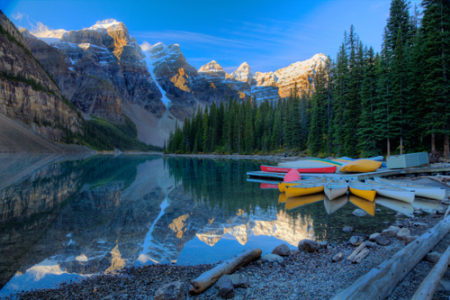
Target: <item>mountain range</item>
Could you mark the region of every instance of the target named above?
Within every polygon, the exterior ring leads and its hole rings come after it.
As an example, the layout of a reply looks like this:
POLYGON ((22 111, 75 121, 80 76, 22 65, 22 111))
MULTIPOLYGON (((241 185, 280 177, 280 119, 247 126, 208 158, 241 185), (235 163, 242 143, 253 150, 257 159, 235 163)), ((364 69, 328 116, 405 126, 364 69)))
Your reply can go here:
POLYGON ((233 73, 228 73, 214 60, 197 69, 188 63, 178 44, 166 45, 162 43, 139 45, 123 23, 112 19, 100 21, 90 27, 78 30, 67 31, 63 29, 50 30, 44 26, 33 32, 23 29, 18 31, 5 15, 1 13, 2 36, 6 53, 12 52, 5 63, 5 57, 0 58, 4 63, 0 70, 3 75, 0 79, 4 91, 9 91, 9 101, 0 101, 0 113, 32 125, 33 130, 52 140, 60 141, 67 132, 74 134, 81 128, 77 124, 94 117, 101 118, 119 126, 130 120, 136 125, 138 139, 144 143, 162 146, 177 122, 182 122, 200 107, 233 98, 244 99, 251 96, 258 101, 266 100, 273 101, 287 97, 294 91, 299 95, 311 95, 314 89, 314 75, 317 69, 327 63, 328 59, 324 54, 317 54, 307 60, 297 62, 273 72, 253 72, 248 63, 244 62, 233 73), (47 96, 41 98, 21 92, 11 90, 18 81, 18 75, 26 79, 31 78, 43 86, 45 90, 38 92, 47 96), (52 109, 42 110, 49 102, 48 97, 52 98, 52 109), (8 74, 16 76, 12 82, 8 74), (33 71, 22 68, 22 64, 33 71), (14 106, 20 106, 19 112, 14 106), (21 48, 18 53, 14 48, 21 48))

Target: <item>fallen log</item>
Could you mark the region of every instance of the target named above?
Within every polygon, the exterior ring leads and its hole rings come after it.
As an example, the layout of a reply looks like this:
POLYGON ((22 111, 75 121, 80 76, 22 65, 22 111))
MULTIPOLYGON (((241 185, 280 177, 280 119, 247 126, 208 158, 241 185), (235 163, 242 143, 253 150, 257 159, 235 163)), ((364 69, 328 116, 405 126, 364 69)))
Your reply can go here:
POLYGON ((385 299, 393 290, 397 285, 416 264, 421 261, 424 256, 450 231, 450 216, 442 220, 432 228, 415 240, 399 251, 392 257, 376 267, 371 269, 370 271, 355 281, 352 285, 341 291, 332 299, 385 299))
POLYGON ((363 259, 369 255, 370 251, 369 249, 365 248, 359 252, 354 258, 352 261, 353 264, 360 263, 363 259))
POLYGON ((360 244, 347 258, 347 260, 348 260, 352 262, 354 261, 355 257, 357 257, 357 256, 362 250, 366 248, 366 242, 364 242, 360 244))
POLYGON ((212 269, 203 273, 198 277, 191 281, 190 293, 200 293, 207 289, 219 279, 222 275, 227 274, 233 273, 236 269, 260 257, 263 250, 257 248, 255 249, 246 251, 240 255, 223 262, 212 269))
POLYGON ((442 277, 445 273, 447 269, 449 263, 450 257, 450 247, 448 247, 444 254, 441 257, 421 284, 414 295, 413 294, 412 300, 431 300, 433 296, 434 292, 436 288, 439 284, 442 277))

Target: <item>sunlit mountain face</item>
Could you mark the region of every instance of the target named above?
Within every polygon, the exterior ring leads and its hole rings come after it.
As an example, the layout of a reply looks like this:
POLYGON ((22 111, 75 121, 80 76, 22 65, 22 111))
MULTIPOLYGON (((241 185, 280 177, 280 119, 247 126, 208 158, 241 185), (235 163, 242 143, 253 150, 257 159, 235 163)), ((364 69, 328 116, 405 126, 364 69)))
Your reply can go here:
POLYGON ((321 194, 314 202, 307 199, 281 200, 277 190, 246 180, 246 172, 259 168, 259 162, 177 158, 163 158, 155 156, 98 156, 85 158, 58 156, 44 156, 2 155, 0 160, 8 164, 8 168, 1 171, 0 178, 11 178, 0 189, 0 283, 2 287, 0 295, 6 295, 23 289, 52 287, 61 282, 78 280, 94 274, 111 274, 130 266, 164 263, 188 264, 215 263, 249 248, 259 247, 267 253, 282 242, 293 248, 304 238, 337 241, 347 237, 342 235, 341 227, 349 224, 368 232, 374 232, 383 226, 383 222, 392 219, 394 213, 380 208, 375 217, 365 218, 351 217, 355 206, 349 202, 335 211, 326 208, 321 194))

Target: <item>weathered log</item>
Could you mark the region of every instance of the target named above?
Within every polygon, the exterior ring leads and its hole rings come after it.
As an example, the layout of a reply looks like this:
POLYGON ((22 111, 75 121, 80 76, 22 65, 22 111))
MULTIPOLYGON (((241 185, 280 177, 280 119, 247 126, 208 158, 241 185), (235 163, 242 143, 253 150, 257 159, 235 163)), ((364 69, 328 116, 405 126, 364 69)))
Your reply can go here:
POLYGON ((444 254, 441 257, 421 284, 414 295, 413 294, 412 300, 423 300, 427 299, 428 300, 432 299, 434 292, 436 288, 439 284, 440 280, 445 273, 447 269, 449 263, 450 257, 450 247, 448 247, 444 254))
POLYGON ((347 260, 352 261, 353 261, 356 256, 366 247, 366 242, 364 242, 360 244, 347 258, 347 260))
POLYGON ((393 290, 397 285, 416 264, 421 261, 424 256, 450 231, 450 216, 442 220, 432 228, 418 238, 396 253, 395 255, 356 280, 353 284, 335 295, 333 299, 385 299, 393 290))
POLYGON ((446 211, 444 215, 444 219, 445 218, 449 215, 450 211, 450 206, 449 206, 446 211))
POLYGON ((246 251, 240 255, 223 262, 212 269, 203 273, 198 277, 191 281, 190 293, 200 293, 207 289, 219 279, 222 275, 227 274, 233 273, 236 269, 260 257, 263 250, 257 248, 255 249, 246 251))
POLYGON ((357 254, 352 261, 353 264, 360 263, 363 259, 369 255, 370 251, 369 249, 365 248, 361 250, 360 253, 357 254))

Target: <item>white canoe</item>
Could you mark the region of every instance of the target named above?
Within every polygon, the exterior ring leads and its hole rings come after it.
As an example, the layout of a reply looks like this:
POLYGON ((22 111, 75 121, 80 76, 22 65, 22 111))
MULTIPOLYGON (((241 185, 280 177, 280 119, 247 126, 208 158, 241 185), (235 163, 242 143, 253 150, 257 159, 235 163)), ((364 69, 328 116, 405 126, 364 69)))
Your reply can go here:
POLYGON ((441 209, 441 204, 439 201, 433 200, 426 200, 416 199, 412 204, 413 208, 420 209, 428 213, 433 213, 441 209))
POLYGON ((404 188, 410 190, 414 192, 416 196, 442 201, 446 195, 446 190, 442 188, 432 187, 421 185, 415 185, 417 184, 396 180, 389 180, 377 177, 375 177, 374 180, 380 183, 384 183, 404 188))
POLYGON ((403 214, 407 216, 413 216, 414 210, 413 206, 409 203, 392 199, 381 197, 376 197, 375 201, 377 205, 379 205, 378 204, 387 208, 403 214))
POLYGON ((348 196, 346 195, 333 200, 329 200, 326 196, 324 199, 324 203, 325 209, 328 215, 330 215, 332 214, 347 204, 348 200, 348 196))
POLYGON ((348 190, 348 184, 344 182, 329 182, 325 184, 324 188, 324 192, 327 197, 329 200, 333 200, 337 198, 346 194, 348 190))
POLYGON ((380 183, 376 182, 372 180, 366 180, 367 184, 372 186, 376 191, 378 196, 379 195, 408 203, 412 203, 413 202, 415 197, 415 193, 413 191, 400 187, 396 187, 392 185, 380 183))

